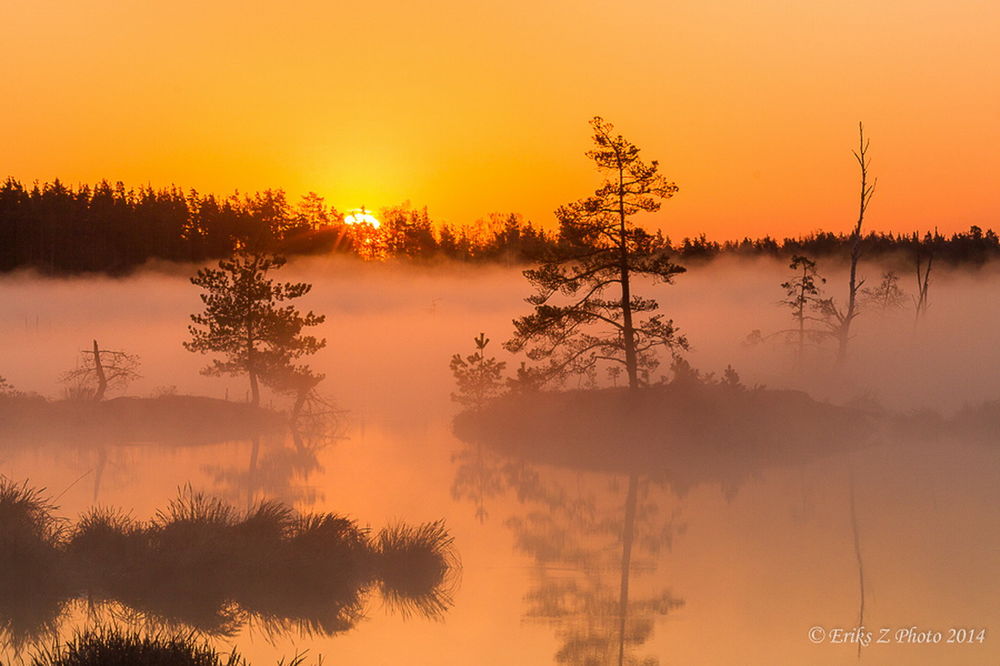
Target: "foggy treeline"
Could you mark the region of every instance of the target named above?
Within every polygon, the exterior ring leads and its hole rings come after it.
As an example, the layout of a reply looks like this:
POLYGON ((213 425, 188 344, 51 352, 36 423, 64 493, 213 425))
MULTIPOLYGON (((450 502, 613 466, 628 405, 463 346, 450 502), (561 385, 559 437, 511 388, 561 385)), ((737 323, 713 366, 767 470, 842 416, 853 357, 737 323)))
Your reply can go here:
MULTIPOLYGON (((395 257, 412 260, 450 259, 463 262, 529 264, 559 251, 566 242, 557 231, 540 228, 517 214, 492 214, 471 224, 450 225, 433 219, 426 209, 404 204, 379 211, 380 227, 345 222, 345 215, 311 192, 294 203, 281 189, 220 197, 174 186, 160 189, 144 186, 138 188, 102 181, 94 185, 69 186, 58 180, 27 186, 10 177, 0 187, 0 272, 28 268, 52 274, 96 273, 125 274, 150 261, 199 262, 231 256, 236 248, 247 245, 292 256, 333 252, 367 259, 395 257)), ((900 234, 867 232, 861 240, 866 258, 901 256, 910 264, 918 258, 953 265, 978 265, 1000 256, 1000 237, 992 230, 973 226, 968 231, 945 236, 937 232, 900 234)), ((749 238, 720 242, 708 240, 704 235, 675 242, 659 233, 656 240, 683 261, 694 262, 724 255, 789 258, 800 254, 817 258, 849 256, 852 241, 849 233, 817 232, 796 238, 749 238)))

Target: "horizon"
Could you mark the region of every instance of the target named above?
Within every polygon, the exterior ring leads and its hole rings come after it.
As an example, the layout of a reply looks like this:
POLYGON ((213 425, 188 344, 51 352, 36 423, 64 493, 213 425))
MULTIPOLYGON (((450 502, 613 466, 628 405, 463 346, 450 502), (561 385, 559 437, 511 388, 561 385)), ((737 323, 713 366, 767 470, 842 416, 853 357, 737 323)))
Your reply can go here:
MULTIPOLYGON (((65 179, 56 177, 51 180, 23 182, 13 176, 7 176, 3 181, 13 180, 28 189, 59 183, 76 192, 85 187, 92 189, 99 184, 121 185, 130 192, 149 188, 157 192, 177 190, 187 197, 192 194, 215 197, 219 202, 234 197, 241 199, 268 191, 284 193, 291 210, 306 197, 317 193, 312 190, 296 195, 281 187, 268 187, 253 191, 243 191, 236 188, 225 194, 215 191, 201 191, 196 188, 183 186, 174 181, 162 186, 154 185, 148 181, 136 184, 107 178, 99 178, 93 181, 68 183, 65 179)), ((363 204, 352 208, 343 209, 331 204, 322 195, 318 195, 327 206, 343 216, 363 210, 369 213, 382 212, 388 210, 405 210, 426 211, 435 229, 440 230, 444 225, 456 228, 466 228, 488 223, 491 217, 517 216, 524 222, 548 233, 559 228, 553 212, 551 220, 541 221, 530 218, 519 211, 489 211, 473 219, 456 223, 436 216, 428 205, 421 205, 407 200, 374 208, 363 204)), ((793 232, 789 234, 769 233, 758 235, 741 235, 719 236, 703 231, 680 235, 672 235, 660 225, 638 224, 654 232, 659 231, 672 243, 703 238, 709 242, 720 243, 737 243, 744 240, 801 240, 820 235, 829 234, 845 237, 850 236, 850 229, 837 229, 818 227, 793 232)), ((928 234, 945 238, 965 233, 978 226, 984 233, 997 232, 992 225, 947 226, 943 231, 940 224, 933 228, 905 229, 890 229, 868 224, 863 235, 893 235, 897 237, 909 237, 916 235, 922 239, 928 234)), ((640 222, 648 220, 655 215, 641 213, 636 216, 640 222)))

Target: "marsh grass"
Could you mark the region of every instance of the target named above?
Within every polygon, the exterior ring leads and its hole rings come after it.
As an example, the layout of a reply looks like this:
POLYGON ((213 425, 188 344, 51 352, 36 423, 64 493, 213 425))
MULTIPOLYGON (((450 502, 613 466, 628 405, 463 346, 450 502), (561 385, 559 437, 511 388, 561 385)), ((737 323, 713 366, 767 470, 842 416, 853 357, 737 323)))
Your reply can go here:
POLYGON ((247 666, 247 662, 235 652, 225 655, 216 652, 209 644, 195 640, 191 635, 173 635, 165 633, 141 634, 137 632, 124 632, 115 628, 96 628, 76 635, 64 644, 56 644, 37 653, 32 660, 32 666, 247 666))
MULTIPOLYGON (((75 634, 70 640, 63 643, 55 642, 51 645, 37 651, 30 661, 31 666, 250 666, 248 662, 234 650, 228 653, 218 652, 207 642, 198 639, 189 632, 175 632, 155 631, 146 633, 127 631, 112 627, 102 626, 75 634)), ((306 666, 307 652, 303 651, 288 658, 281 658, 276 666, 306 666)), ((323 660, 321 655, 316 662, 316 666, 322 666, 323 660)))
POLYGON ((255 569, 248 569, 239 591, 239 604, 261 618, 282 619, 293 624, 302 632, 330 635, 350 629, 362 616, 365 591, 370 585, 371 555, 366 532, 349 519, 332 513, 299 515, 285 524, 283 534, 286 538, 268 543, 267 551, 260 551, 261 541, 251 542, 258 551, 247 560, 260 563, 255 569))
POLYGON ((148 550, 145 527, 129 515, 119 510, 102 507, 95 507, 83 515, 71 529, 65 545, 65 550, 74 567, 78 580, 91 590, 111 596, 131 583, 143 562, 148 550))
MULTIPOLYGON (((40 492, 5 480, 0 485, 0 628, 13 646, 54 632, 66 602, 85 598, 92 609, 122 607, 145 625, 192 630, 203 636, 233 636, 249 622, 283 632, 293 628, 305 633, 330 635, 351 629, 362 616, 370 590, 380 590, 388 606, 407 615, 422 614, 439 618, 451 605, 452 573, 459 567, 452 540, 441 521, 418 526, 397 525, 383 530, 374 538, 351 519, 332 513, 301 514, 278 502, 263 502, 243 512, 187 486, 149 521, 140 521, 119 510, 92 508, 68 528, 40 492)), ((113 644, 138 649, 139 643, 122 634, 106 633, 113 644)))
POLYGON ((417 614, 439 619, 451 607, 453 590, 457 582, 455 575, 460 568, 453 537, 447 531, 442 520, 415 526, 399 524, 382 529, 373 541, 376 555, 376 576, 379 581, 379 588, 385 604, 406 617, 417 614))
POLYGON ((55 508, 44 495, 45 489, 30 488, 26 482, 18 484, 0 475, 0 522, 5 528, 0 534, 0 543, 9 548, 23 548, 30 549, 55 543, 63 533, 65 522, 53 515, 55 508))
POLYGON ((58 547, 64 531, 64 522, 53 515, 54 508, 44 495, 44 491, 0 477, 0 638, 16 647, 54 632, 69 595, 66 590, 63 559, 58 547))

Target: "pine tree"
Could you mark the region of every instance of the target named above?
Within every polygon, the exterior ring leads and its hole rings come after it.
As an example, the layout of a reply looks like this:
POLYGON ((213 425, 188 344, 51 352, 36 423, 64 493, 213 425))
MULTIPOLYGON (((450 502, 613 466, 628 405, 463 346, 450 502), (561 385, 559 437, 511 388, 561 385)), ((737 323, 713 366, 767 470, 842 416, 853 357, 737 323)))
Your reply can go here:
POLYGON ((811 332, 806 329, 806 322, 810 318, 807 312, 811 305, 814 309, 819 299, 820 289, 819 284, 825 283, 825 279, 818 275, 815 262, 804 256, 795 255, 788 267, 797 272, 793 278, 781 284, 786 293, 786 299, 781 302, 791 309, 793 318, 796 322, 797 344, 797 357, 800 368, 804 360, 806 337, 811 332))
POLYGON ((303 329, 321 324, 326 317, 309 312, 304 315, 286 302, 301 297, 310 291, 312 285, 305 283, 278 283, 268 277, 270 272, 281 268, 287 262, 283 257, 241 250, 231 258, 219 261, 218 269, 201 269, 190 281, 206 291, 200 296, 206 308, 203 313, 190 316, 194 324, 189 326, 191 340, 183 343, 186 349, 193 352, 223 354, 223 360, 215 359, 202 373, 213 376, 247 374, 249 379, 252 405, 260 405, 260 383, 283 382, 291 375, 308 376, 308 369, 294 364, 295 359, 312 354, 325 346, 326 340, 303 334, 303 329))
POLYGON ((634 390, 658 363, 657 352, 664 348, 673 352, 687 348, 687 341, 658 310, 658 302, 633 293, 635 278, 640 276, 667 283, 685 270, 671 261, 668 243, 634 224, 631 219, 637 213, 658 211, 662 200, 672 197, 678 188, 659 173, 657 161, 642 162, 638 147, 613 132, 613 125, 596 116, 591 122, 596 148, 587 153, 605 179, 593 195, 561 207, 556 213, 560 226, 560 248, 537 268, 524 273, 537 292, 526 300, 536 308, 533 313, 514 321, 515 334, 505 347, 514 353, 526 350, 530 360, 547 364, 533 368, 534 380, 558 379, 573 371, 594 377, 598 364, 620 364, 627 374, 629 387, 634 390))
POLYGON ((460 354, 454 354, 450 363, 450 368, 455 379, 458 391, 452 394, 452 399, 466 407, 477 409, 482 407, 490 400, 499 396, 503 388, 502 373, 506 363, 497 360, 493 357, 486 357, 485 350, 490 340, 481 332, 474 340, 476 351, 464 357, 460 354))

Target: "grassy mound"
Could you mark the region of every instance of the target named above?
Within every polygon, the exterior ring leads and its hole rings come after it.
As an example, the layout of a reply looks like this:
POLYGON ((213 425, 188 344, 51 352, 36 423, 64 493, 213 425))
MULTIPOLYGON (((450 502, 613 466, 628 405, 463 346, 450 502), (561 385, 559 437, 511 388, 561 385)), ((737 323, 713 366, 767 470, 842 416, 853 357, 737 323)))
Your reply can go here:
POLYGON ((282 504, 266 501, 244 512, 187 487, 150 521, 140 522, 119 511, 100 508, 89 511, 68 528, 38 491, 0 479, 0 639, 18 645, 54 632, 65 605, 76 598, 93 603, 121 603, 141 617, 168 627, 187 627, 207 635, 230 636, 251 619, 276 632, 292 628, 329 635, 350 629, 362 616, 369 589, 381 589, 389 605, 404 612, 438 616, 450 606, 451 573, 459 566, 452 539, 441 522, 414 527, 400 525, 381 531, 375 539, 351 519, 331 513, 301 514, 282 504))
POLYGON ((168 395, 155 398, 124 397, 98 402, 79 400, 48 401, 37 397, 25 397, 0 401, 0 443, 14 445, 42 441, 93 444, 154 442, 171 445, 198 445, 238 439, 248 439, 281 426, 283 417, 277 413, 244 403, 198 396, 168 395))

